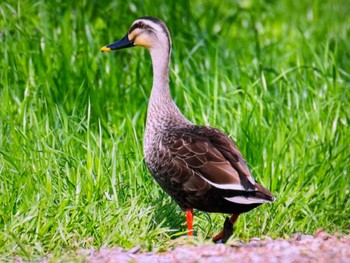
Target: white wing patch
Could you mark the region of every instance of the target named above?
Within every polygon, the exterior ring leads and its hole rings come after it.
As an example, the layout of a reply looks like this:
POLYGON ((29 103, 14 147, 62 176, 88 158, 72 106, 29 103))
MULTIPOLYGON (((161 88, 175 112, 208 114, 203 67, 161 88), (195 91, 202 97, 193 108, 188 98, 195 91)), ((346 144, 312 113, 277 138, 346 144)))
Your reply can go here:
POLYGON ((246 178, 249 180, 254 186, 255 184, 255 180, 252 175, 251 175, 246 178))
POLYGON ((251 197, 237 196, 233 196, 235 197, 225 197, 225 199, 231 202, 239 204, 256 204, 265 203, 269 203, 272 202, 264 199, 263 199, 251 197))
POLYGON ((211 185, 217 188, 225 190, 231 190, 246 191, 250 191, 251 192, 256 190, 250 188, 249 189, 245 189, 241 184, 218 184, 211 181, 202 176, 203 175, 198 174, 200 177, 211 185))

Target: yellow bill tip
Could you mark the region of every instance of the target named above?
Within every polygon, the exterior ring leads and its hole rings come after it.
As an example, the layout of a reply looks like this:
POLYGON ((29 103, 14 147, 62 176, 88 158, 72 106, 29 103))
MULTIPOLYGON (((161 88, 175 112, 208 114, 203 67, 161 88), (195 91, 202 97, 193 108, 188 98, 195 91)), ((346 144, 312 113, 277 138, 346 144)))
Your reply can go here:
POLYGON ((102 52, 107 52, 112 50, 109 48, 110 47, 104 46, 100 49, 102 52))

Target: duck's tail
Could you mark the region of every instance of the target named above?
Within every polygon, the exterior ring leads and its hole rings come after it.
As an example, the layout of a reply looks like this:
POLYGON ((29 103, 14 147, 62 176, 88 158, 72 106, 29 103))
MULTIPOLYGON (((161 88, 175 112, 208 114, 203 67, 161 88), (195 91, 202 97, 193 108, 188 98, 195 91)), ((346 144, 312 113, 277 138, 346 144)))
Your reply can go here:
POLYGON ((256 183, 255 186, 256 190, 255 195, 256 193, 256 198, 262 199, 267 201, 265 202, 274 202, 275 198, 271 192, 264 187, 258 183, 256 183))

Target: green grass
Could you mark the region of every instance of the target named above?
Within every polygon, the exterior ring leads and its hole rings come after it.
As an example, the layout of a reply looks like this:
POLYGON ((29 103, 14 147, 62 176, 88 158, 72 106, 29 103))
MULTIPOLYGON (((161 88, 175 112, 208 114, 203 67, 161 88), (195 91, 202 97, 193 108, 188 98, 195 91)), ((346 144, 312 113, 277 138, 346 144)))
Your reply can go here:
MULTIPOLYGON (((142 142, 146 109, 152 81, 151 61, 146 51, 138 48, 105 54, 99 51, 100 47, 124 36, 134 19, 144 15, 158 16, 167 23, 173 39, 173 51, 170 76, 172 93, 176 102, 187 117, 198 124, 209 124, 224 130, 238 144, 256 179, 272 191, 277 197, 275 204, 262 206, 239 218, 234 237, 246 240, 254 236, 268 235, 274 237, 284 236, 298 231, 310 233, 321 227, 330 232, 349 230, 350 203, 349 199, 350 145, 350 6, 346 0, 332 1, 200 1, 177 1, 171 4, 161 1, 136 1, 132 4, 125 1, 80 1, 73 3, 62 1, 26 1, 1 1, 0 9, 0 258, 5 259, 18 255, 27 259, 41 258, 50 253, 57 256, 73 252, 77 249, 121 246, 127 249, 140 244, 145 251, 156 247, 167 247, 186 230, 184 215, 152 179, 143 161, 142 142)), ((224 216, 196 212, 195 227, 200 242, 210 237, 222 227, 224 216)))

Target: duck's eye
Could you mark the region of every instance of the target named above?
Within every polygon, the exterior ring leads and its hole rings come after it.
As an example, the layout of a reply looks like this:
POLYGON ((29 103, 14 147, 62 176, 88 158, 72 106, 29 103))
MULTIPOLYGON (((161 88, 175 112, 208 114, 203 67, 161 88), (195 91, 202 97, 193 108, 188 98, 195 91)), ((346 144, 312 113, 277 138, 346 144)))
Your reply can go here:
POLYGON ((150 27, 148 26, 144 23, 140 21, 141 22, 139 22, 135 24, 130 28, 129 33, 130 33, 136 29, 146 29, 150 27))

